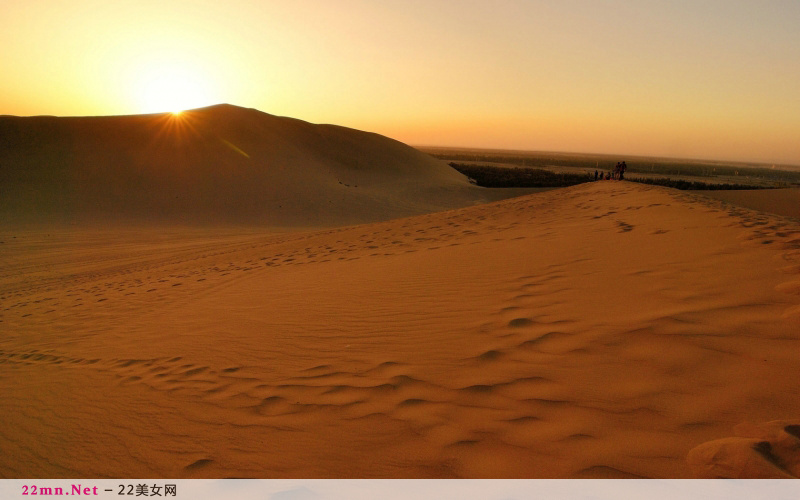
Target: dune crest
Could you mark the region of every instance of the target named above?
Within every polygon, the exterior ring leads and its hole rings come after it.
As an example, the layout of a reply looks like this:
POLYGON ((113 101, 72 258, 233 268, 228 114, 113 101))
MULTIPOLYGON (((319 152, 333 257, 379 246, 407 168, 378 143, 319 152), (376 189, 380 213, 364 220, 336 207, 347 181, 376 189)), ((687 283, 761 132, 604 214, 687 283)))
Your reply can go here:
POLYGON ((438 211, 510 196, 509 192, 482 190, 469 184, 466 178, 445 164, 402 143, 380 135, 333 125, 319 125, 229 105, 218 105, 174 114, 92 117, 0 117, 0 183, 4 188, 0 212, 8 221, 123 221, 257 224, 263 226, 322 227, 362 223, 438 211))

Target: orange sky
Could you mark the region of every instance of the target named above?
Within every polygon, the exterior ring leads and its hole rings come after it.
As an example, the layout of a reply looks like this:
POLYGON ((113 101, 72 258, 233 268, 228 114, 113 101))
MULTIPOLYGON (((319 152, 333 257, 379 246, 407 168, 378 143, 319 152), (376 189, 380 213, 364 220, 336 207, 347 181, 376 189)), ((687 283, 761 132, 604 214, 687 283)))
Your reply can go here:
POLYGON ((652 0, 468 1, 420 0, 388 1, 346 0, 277 2, 249 0, 208 1, 4 0, 0 9, 0 114, 102 115, 164 111, 225 102, 316 122, 333 123, 378 132, 412 144, 617 153, 751 160, 800 164, 800 33, 800 1, 652 0))

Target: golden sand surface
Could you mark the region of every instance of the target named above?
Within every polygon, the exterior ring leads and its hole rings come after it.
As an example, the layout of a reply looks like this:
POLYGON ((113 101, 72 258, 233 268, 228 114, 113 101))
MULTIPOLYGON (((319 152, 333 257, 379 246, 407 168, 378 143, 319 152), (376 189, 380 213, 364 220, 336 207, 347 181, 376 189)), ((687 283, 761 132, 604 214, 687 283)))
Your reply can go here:
POLYGON ((735 205, 793 218, 800 219, 800 188, 795 187, 791 188, 754 190, 734 190, 694 191, 710 198, 724 201, 735 205))
POLYGON ((795 220, 731 206, 696 195, 626 182, 603 181, 477 206, 338 229, 286 232, 218 226, 66 226, 0 229, 0 265, 0 476, 8 478, 77 477, 305 477, 372 478, 797 477, 800 473, 800 381, 796 364, 800 345, 800 224, 795 220))

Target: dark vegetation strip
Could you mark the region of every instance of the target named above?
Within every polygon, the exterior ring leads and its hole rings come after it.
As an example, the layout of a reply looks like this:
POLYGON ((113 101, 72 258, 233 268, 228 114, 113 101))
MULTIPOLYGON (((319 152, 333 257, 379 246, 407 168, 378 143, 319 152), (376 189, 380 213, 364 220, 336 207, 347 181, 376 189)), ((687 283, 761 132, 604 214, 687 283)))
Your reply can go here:
POLYGON ((775 188, 771 186, 755 185, 720 183, 708 183, 697 181, 689 181, 681 179, 659 178, 647 178, 625 177, 629 181, 653 185, 665 186, 682 190, 744 190, 767 189, 775 188))
POLYGON ((471 179, 478 185, 484 187, 565 187, 590 181, 594 179, 586 174, 562 173, 555 173, 544 169, 486 166, 450 163, 450 166, 471 179))
MULTIPOLYGON (((518 167, 501 167, 497 166, 450 163, 449 165, 472 180, 477 186, 499 188, 524 187, 565 187, 587 182, 594 181, 593 173, 582 174, 578 173, 558 173, 543 169, 518 167)), ((711 183, 665 178, 645 178, 627 177, 626 180, 647 184, 663 186, 684 190, 732 190, 765 189, 765 186, 723 183, 711 183)))
MULTIPOLYGON (((789 183, 800 183, 800 172, 793 170, 787 170, 755 166, 697 163, 654 159, 628 162, 628 173, 641 173, 667 175, 704 177, 735 176, 789 183)), ((426 151, 432 156, 438 159, 453 161, 478 161, 490 163, 502 163, 526 167, 537 168, 557 166, 609 171, 613 169, 616 161, 598 157, 577 157, 532 156, 426 151)))

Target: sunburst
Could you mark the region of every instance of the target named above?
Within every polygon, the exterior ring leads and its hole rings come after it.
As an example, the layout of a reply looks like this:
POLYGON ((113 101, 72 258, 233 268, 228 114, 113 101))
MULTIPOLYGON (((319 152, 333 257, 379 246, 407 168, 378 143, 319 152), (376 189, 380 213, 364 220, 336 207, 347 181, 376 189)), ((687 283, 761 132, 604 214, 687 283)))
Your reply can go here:
POLYGON ((199 71, 186 65, 182 66, 176 63, 160 63, 146 69, 141 75, 137 89, 140 110, 145 113, 160 112, 171 112, 177 116, 184 110, 215 104, 215 92, 209 79, 199 71))

